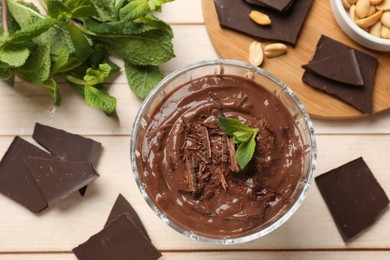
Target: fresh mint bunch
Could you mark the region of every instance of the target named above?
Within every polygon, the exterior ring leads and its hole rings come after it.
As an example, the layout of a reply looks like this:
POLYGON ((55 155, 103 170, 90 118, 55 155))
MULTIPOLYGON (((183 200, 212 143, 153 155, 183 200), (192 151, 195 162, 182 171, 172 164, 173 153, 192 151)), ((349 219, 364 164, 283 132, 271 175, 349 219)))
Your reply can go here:
POLYGON ((116 99, 108 93, 105 84, 110 76, 119 71, 119 67, 109 60, 110 55, 124 59, 126 76, 133 92, 141 98, 145 98, 150 91, 163 77, 157 66, 174 57, 172 40, 173 32, 169 25, 154 16, 153 12, 162 10, 162 5, 173 0, 39 0, 48 15, 42 15, 34 4, 18 0, 3 0, 1 7, 6 15, 1 17, 0 56, 0 79, 12 85, 16 75, 28 82, 42 85, 52 97, 55 105, 61 105, 61 94, 58 84, 62 77, 73 88, 82 95, 86 103, 93 107, 101 110, 110 115, 115 115, 116 105, 116 99))
POLYGON ((242 123, 236 119, 227 117, 219 116, 218 121, 219 126, 223 132, 232 137, 234 144, 238 145, 236 152, 236 158, 239 165, 241 169, 244 169, 246 165, 250 162, 254 154, 256 146, 256 141, 255 139, 259 130, 258 128, 251 128, 242 123))

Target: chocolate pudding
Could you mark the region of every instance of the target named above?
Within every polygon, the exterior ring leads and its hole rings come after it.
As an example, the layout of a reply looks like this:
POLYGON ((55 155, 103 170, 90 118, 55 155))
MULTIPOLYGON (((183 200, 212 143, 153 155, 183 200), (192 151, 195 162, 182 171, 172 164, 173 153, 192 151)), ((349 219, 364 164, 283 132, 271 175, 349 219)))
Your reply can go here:
POLYGON ((299 182, 304 178, 303 167, 304 159, 301 136, 294 119, 280 100, 266 89, 258 84, 243 77, 228 75, 211 75, 193 80, 179 87, 165 97, 151 116, 140 146, 141 150, 140 177, 146 191, 159 210, 177 225, 202 236, 217 238, 237 237, 259 228, 281 212, 286 207, 295 202, 292 198, 299 182), (254 156, 245 169, 240 169, 236 159, 236 148, 231 137, 225 134, 218 125, 218 115, 236 119, 250 127, 259 129, 254 156))

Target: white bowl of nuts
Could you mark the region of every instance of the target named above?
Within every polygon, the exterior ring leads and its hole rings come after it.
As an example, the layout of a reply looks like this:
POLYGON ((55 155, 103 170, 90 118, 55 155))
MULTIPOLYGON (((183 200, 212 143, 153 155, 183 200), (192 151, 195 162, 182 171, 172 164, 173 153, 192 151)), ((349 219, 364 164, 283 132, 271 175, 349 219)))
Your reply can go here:
POLYGON ((341 29, 354 41, 367 48, 379 51, 390 52, 390 0, 330 0, 331 7, 335 18, 341 29))

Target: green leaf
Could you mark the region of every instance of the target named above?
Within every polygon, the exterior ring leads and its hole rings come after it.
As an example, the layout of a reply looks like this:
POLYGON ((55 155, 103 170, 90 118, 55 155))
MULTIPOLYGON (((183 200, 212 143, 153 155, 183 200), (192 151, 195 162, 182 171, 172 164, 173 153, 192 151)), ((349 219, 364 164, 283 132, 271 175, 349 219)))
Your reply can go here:
POLYGON ((233 143, 236 144, 242 143, 244 142, 248 142, 251 138, 253 134, 253 131, 248 132, 246 131, 238 131, 233 133, 233 143))
POLYGON ((91 0, 91 1, 95 8, 97 13, 97 15, 100 21, 110 21, 114 20, 116 15, 115 11, 116 11, 115 5, 115 1, 111 0, 91 0))
POLYGON ((50 17, 47 17, 47 18, 39 20, 28 26, 26 26, 20 30, 16 31, 8 41, 10 43, 18 43, 26 45, 29 45, 25 43, 27 43, 33 38, 37 37, 50 28, 55 24, 56 20, 50 17))
POLYGON ((39 20, 44 18, 37 10, 37 8, 31 3, 28 5, 16 0, 6 0, 7 2, 7 6, 9 10, 13 17, 19 25, 22 28, 27 27, 39 20), (34 6, 34 8, 30 7, 34 6))
POLYGON ((85 85, 84 90, 84 96, 85 102, 91 106, 91 107, 99 109, 109 115, 113 115, 115 113, 116 107, 116 101, 115 97, 109 95, 105 90, 99 89, 89 85, 85 85))
POLYGON ((5 43, 4 45, 0 47, 0 61, 1 61, 7 64, 12 67, 19 67, 23 65, 26 61, 30 54, 30 53, 29 49, 25 47, 21 47, 10 44, 5 43))
MULTIPOLYGON (((16 31, 20 29, 19 25, 17 23, 10 13, 8 11, 8 17, 7 21, 8 25, 8 31, 9 35, 13 35, 16 31)), ((2 35, 4 34, 2 20, 3 22, 2 11, 2 6, 0 6, 0 34, 2 35)))
POLYGON ((18 69, 19 74, 25 79, 31 82, 36 83, 41 83, 48 79, 50 72, 51 63, 50 52, 50 46, 44 45, 38 45, 31 48, 31 54, 27 60, 25 64, 18 69))
POLYGON ((101 38, 100 40, 104 42, 108 48, 109 53, 127 60, 137 65, 151 65, 156 66, 166 62, 175 56, 173 49, 172 38, 170 34, 160 31, 152 31, 129 37, 107 38, 101 38))
POLYGON ((144 99, 155 86, 162 80, 163 76, 159 70, 157 66, 138 66, 131 63, 125 60, 125 71, 130 87, 135 94, 141 98, 144 99))
POLYGON ((162 8, 162 6, 163 4, 168 2, 172 2, 174 0, 148 0, 149 7, 152 11, 156 11, 161 12, 162 8))
POLYGON ((144 16, 149 10, 148 0, 134 0, 130 2, 127 5, 120 9, 119 14, 120 19, 123 20, 133 20, 139 17, 144 16))
POLYGON ((245 167, 251 160, 255 151, 256 146, 256 142, 255 140, 256 134, 253 134, 253 135, 249 142, 244 142, 240 144, 239 144, 238 148, 236 152, 236 158, 239 165, 241 169, 244 169, 245 167))
POLYGON ((46 81, 42 82, 42 83, 45 88, 45 89, 50 95, 53 99, 54 103, 56 106, 60 106, 62 100, 60 92, 56 82, 52 79, 47 79, 46 81))
POLYGON ((110 74, 111 70, 111 66, 108 64, 99 64, 99 68, 96 70, 89 68, 88 67, 87 72, 83 79, 85 80, 88 85, 93 85, 97 84, 102 83, 107 80, 110 74))
POLYGON ((7 83, 8 84, 12 86, 14 83, 15 76, 13 72, 12 67, 4 63, 0 62, 0 79, 7 83))
POLYGON ((62 0, 46 0, 47 8, 48 15, 49 15, 54 18, 56 18, 61 15, 66 15, 67 13, 70 17, 71 11, 67 6, 66 6, 62 0))
POLYGON ((230 136, 234 136, 235 132, 246 132, 252 134, 253 134, 253 129, 247 126, 237 119, 219 116, 218 119, 218 123, 222 131, 226 133, 226 134, 230 136))

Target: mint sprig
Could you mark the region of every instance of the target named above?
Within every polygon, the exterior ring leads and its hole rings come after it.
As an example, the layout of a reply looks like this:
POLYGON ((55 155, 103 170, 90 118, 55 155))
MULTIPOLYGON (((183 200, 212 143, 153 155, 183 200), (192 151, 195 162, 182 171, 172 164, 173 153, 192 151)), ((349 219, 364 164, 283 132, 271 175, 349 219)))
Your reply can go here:
POLYGON ((26 81, 41 85, 45 88, 52 98, 55 105, 59 106, 61 102, 61 95, 58 83, 65 79, 69 86, 77 91, 91 107, 99 109, 111 116, 116 115, 116 99, 110 95, 106 88, 109 76, 119 71, 119 67, 109 60, 112 55, 124 60, 127 80, 134 93, 141 98, 145 98, 150 91, 163 77, 158 67, 175 56, 173 49, 173 31, 168 24, 154 16, 153 13, 162 11, 162 5, 172 0, 40 0, 42 7, 46 10, 46 14, 41 14, 38 8, 32 3, 28 3, 23 0, 2 0, 0 16, 0 79, 12 85, 16 75, 26 81))
POLYGON ((241 169, 244 169, 246 165, 250 162, 254 154, 256 146, 256 142, 255 139, 257 134, 259 130, 258 128, 252 128, 247 126, 237 119, 219 116, 218 121, 219 126, 223 132, 232 137, 233 143, 238 145, 236 152, 236 158, 239 165, 241 169))

